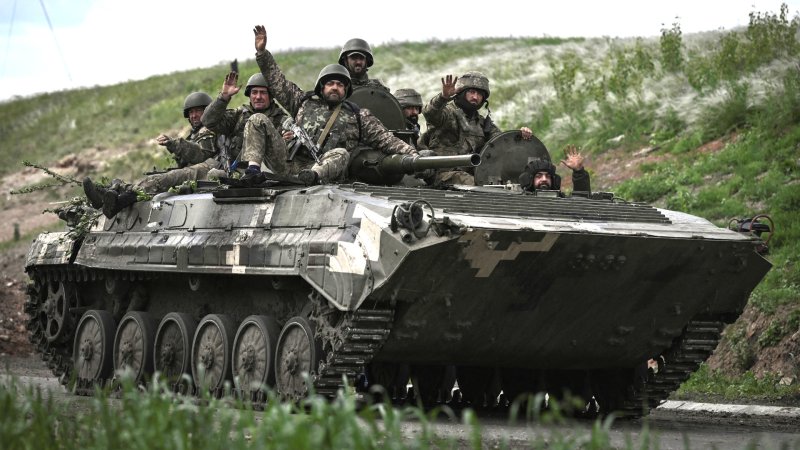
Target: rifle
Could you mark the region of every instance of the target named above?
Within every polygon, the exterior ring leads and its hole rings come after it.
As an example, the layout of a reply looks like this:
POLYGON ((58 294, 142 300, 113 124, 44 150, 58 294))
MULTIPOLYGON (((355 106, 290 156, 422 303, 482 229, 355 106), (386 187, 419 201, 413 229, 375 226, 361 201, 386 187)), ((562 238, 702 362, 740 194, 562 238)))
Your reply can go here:
POLYGON ((235 145, 235 139, 231 139, 224 135, 219 135, 217 139, 217 144, 220 149, 219 161, 223 166, 224 170, 230 175, 238 166, 240 153, 236 158, 231 161, 231 150, 235 145))
MULTIPOLYGON (((300 127, 292 117, 291 113, 285 109, 283 105, 275 99, 271 100, 288 116, 283 122, 281 127, 292 132, 298 140, 309 152, 317 164, 320 164, 319 150, 316 143, 311 138, 302 127, 300 127)), ((293 148, 288 160, 292 160, 299 147, 296 143, 293 148)))

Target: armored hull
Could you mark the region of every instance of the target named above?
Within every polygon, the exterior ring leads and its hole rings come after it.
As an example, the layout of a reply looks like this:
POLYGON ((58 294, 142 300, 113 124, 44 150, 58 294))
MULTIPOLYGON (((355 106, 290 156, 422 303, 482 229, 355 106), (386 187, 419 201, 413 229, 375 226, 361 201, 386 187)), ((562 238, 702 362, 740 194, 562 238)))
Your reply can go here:
POLYGON ((713 352, 724 326, 739 317, 749 295, 771 266, 756 250, 759 238, 716 227, 703 218, 610 199, 532 195, 489 187, 437 189, 350 185, 228 189, 138 203, 111 219, 101 218, 91 231, 76 239, 63 232, 39 235, 31 248, 25 265, 33 281, 28 304, 31 336, 57 375, 76 374, 78 392, 110 378, 126 365, 144 381, 154 369, 173 378, 176 388, 191 389, 178 375, 188 372, 196 386, 220 391, 229 380, 244 394, 259 400, 265 384, 292 398, 307 394, 303 372, 310 373, 316 392, 332 396, 342 385, 342 375, 384 385, 401 397, 410 375, 423 402, 445 401, 455 378, 466 402, 489 405, 501 390, 508 398, 525 391, 570 392, 597 399, 603 409, 639 415, 658 405, 713 352))

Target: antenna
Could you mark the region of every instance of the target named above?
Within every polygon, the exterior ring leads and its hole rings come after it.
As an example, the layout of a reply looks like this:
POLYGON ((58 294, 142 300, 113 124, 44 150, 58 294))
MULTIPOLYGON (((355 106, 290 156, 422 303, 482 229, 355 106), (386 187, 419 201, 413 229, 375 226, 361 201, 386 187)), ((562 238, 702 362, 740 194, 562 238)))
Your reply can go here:
POLYGON ((72 78, 62 51, 60 47, 59 43, 48 14, 46 8, 44 4, 44 0, 38 0, 43 10, 45 17, 54 39, 56 47, 61 58, 65 71, 70 82, 72 82, 72 78))

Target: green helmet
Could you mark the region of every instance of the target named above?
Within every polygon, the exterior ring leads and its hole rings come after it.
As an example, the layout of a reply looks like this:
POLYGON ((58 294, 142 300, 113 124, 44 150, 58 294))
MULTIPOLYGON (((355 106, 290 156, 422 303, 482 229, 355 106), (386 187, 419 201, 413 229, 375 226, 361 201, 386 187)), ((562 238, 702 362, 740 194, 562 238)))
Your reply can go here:
POLYGON ((196 107, 202 107, 204 108, 211 104, 213 100, 207 93, 203 92, 193 92, 187 96, 184 102, 184 108, 183 112, 186 119, 189 115, 189 110, 196 107))
POLYGON ((355 52, 359 52, 364 54, 366 58, 366 63, 367 69, 373 65, 373 57, 370 45, 365 40, 358 38, 354 38, 347 41, 342 48, 339 58, 339 64, 346 66, 346 58, 349 53, 355 52))
POLYGON ((418 92, 413 89, 398 89, 393 96, 399 101, 400 106, 404 108, 414 106, 421 108, 423 105, 421 96, 418 92))
POLYGON ((459 77, 455 84, 456 94, 458 94, 467 89, 475 89, 482 90, 485 94, 484 101, 488 99, 490 94, 489 81, 485 75, 476 71, 470 71, 459 77))
POLYGON ((245 96, 249 97, 252 87, 263 87, 268 88, 268 85, 262 73, 259 72, 252 75, 248 80, 247 84, 245 88, 245 96))
POLYGON ((341 79, 347 86, 346 98, 352 94, 352 87, 351 78, 347 69, 339 64, 329 64, 323 68, 320 72, 316 82, 314 91, 318 96, 322 97, 322 86, 329 80, 335 78, 341 79))

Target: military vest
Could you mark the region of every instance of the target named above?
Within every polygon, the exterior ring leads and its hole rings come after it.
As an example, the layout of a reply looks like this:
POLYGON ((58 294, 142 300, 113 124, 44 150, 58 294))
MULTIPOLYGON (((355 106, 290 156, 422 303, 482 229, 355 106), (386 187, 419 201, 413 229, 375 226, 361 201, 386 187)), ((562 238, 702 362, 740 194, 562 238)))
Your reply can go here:
POLYGON ((436 127, 430 125, 426 133, 427 143, 430 149, 435 150, 441 155, 465 154, 479 152, 487 140, 487 136, 484 132, 484 124, 486 119, 478 113, 471 119, 467 117, 463 110, 451 103, 446 106, 452 113, 456 120, 456 129, 436 127))

